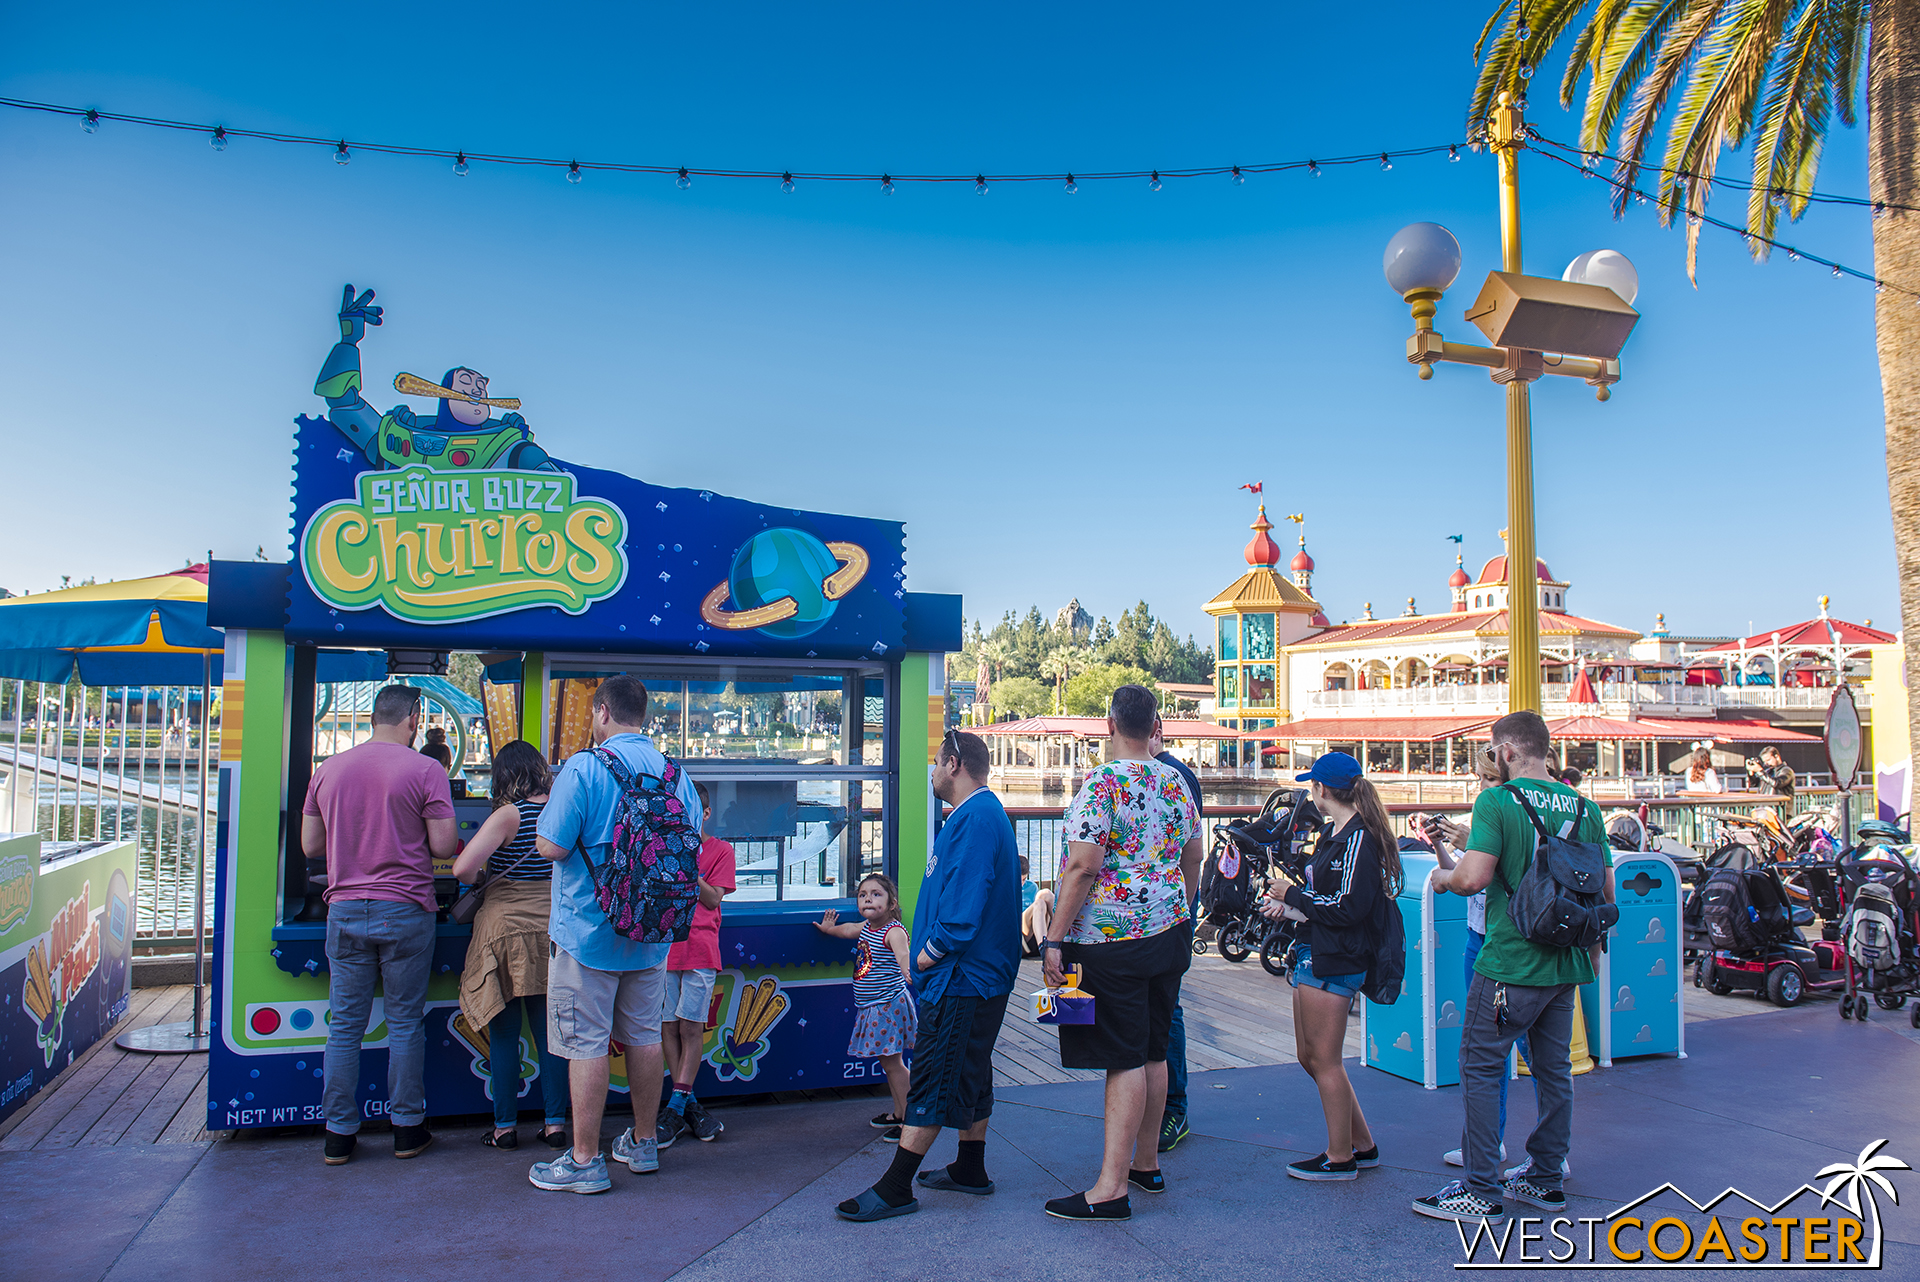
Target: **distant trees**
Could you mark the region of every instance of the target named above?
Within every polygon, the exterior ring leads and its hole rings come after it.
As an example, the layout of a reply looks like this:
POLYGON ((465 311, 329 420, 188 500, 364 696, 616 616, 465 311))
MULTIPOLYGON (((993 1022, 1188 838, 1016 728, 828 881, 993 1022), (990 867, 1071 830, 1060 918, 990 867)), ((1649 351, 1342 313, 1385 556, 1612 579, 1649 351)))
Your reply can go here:
POLYGON ((1202 684, 1212 681, 1213 649, 1177 635, 1164 621, 1156 619, 1145 600, 1122 612, 1117 622, 1102 616, 1088 626, 1085 611, 1059 611, 1050 622, 1035 605, 1022 615, 1009 611, 989 630, 976 619, 968 630, 966 643, 959 655, 950 658, 948 671, 960 679, 976 679, 984 663, 991 683, 988 699, 994 717, 1037 715, 1057 710, 1079 715, 1101 715, 1113 689, 1123 684, 1202 684))

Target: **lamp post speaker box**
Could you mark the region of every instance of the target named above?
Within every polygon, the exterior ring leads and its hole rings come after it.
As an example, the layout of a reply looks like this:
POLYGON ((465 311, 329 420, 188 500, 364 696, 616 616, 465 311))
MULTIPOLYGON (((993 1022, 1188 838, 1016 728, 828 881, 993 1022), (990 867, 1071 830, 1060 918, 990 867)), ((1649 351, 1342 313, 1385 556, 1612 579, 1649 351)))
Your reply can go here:
POLYGON ((1432 855, 1409 849, 1400 854, 1405 881, 1397 901, 1406 932, 1407 969, 1399 1001, 1388 1007, 1362 1000, 1362 1045, 1366 1065, 1433 1089, 1459 1083, 1459 1054, 1467 988, 1463 960, 1467 940, 1466 899, 1454 894, 1435 894, 1429 876, 1438 863, 1432 855))
POLYGON ((1616 360, 1640 315, 1608 287, 1493 271, 1466 316, 1497 346, 1601 359, 1616 360))
POLYGON ((1607 950, 1600 955, 1595 984, 1582 989, 1582 1002, 1591 1044, 1602 1067, 1610 1067, 1614 1059, 1660 1054, 1685 1056, 1683 937, 1679 872, 1671 859, 1655 851, 1619 855, 1615 864, 1616 903, 1621 917, 1609 934, 1607 950))

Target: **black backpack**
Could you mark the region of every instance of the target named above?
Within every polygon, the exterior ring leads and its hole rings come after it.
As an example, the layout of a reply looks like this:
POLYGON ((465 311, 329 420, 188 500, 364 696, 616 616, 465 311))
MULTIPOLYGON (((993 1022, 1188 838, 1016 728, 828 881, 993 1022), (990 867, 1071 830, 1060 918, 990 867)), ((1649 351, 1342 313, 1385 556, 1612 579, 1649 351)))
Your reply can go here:
MULTIPOLYGON (((1618 907, 1604 900, 1606 864, 1603 846, 1550 833, 1520 788, 1510 784, 1502 785, 1524 809, 1536 830, 1536 846, 1532 858, 1516 889, 1496 867, 1496 874, 1508 895, 1508 916, 1524 939, 1551 948, 1588 948, 1597 943, 1604 947, 1606 933, 1619 919, 1618 907)), ((1576 834, 1588 803, 1580 797, 1573 830, 1576 834)))
POLYGON ((1701 921, 1716 951, 1750 952, 1792 932, 1788 910, 1770 870, 1722 868, 1711 875, 1696 897, 1701 902, 1701 921))
POLYGON ((1206 858, 1200 875, 1199 908, 1205 920, 1217 923, 1248 915, 1253 910, 1252 867, 1249 857, 1230 838, 1218 843, 1206 858))
POLYGON ((1370 1002, 1382 1005, 1394 1005, 1401 991, 1406 967, 1404 924, 1396 899, 1383 890, 1384 926, 1371 959, 1361 990, 1370 1002))

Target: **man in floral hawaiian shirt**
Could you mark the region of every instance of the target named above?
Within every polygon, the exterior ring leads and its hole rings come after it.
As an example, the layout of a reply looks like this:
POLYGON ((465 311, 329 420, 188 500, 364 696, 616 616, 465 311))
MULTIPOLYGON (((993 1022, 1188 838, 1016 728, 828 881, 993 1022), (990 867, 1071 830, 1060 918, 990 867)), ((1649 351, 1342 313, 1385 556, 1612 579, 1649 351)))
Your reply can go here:
POLYGON ((1167 1086, 1167 1056, 1171 1017, 1191 955, 1191 900, 1203 853, 1197 801, 1180 771, 1154 759, 1148 741, 1160 731, 1155 696, 1142 686, 1122 686, 1110 702, 1108 760, 1088 774, 1065 819, 1070 852, 1058 884, 1058 906, 1042 950, 1047 983, 1059 984, 1067 964, 1081 967, 1081 990, 1094 996, 1094 1024, 1060 1026, 1062 1066, 1106 1071, 1104 1156, 1099 1179, 1091 1190, 1047 1202, 1048 1213, 1067 1219, 1130 1219, 1129 1184, 1157 1193, 1164 1189, 1157 1153, 1167 1086))

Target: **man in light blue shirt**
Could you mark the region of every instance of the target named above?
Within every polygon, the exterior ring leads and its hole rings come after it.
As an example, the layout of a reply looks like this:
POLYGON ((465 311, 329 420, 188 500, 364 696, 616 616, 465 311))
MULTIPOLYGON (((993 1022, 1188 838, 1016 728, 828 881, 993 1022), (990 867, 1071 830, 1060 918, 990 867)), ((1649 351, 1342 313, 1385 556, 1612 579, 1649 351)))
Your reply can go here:
MULTIPOLYGON (((592 867, 602 867, 610 856, 615 812, 622 790, 608 767, 589 751, 571 757, 556 777, 537 827, 537 850, 555 863, 549 931, 551 943, 547 993, 549 1050, 568 1061, 573 1120, 573 1149, 551 1162, 534 1164, 530 1182, 542 1189, 591 1193, 611 1188, 599 1140, 609 1082, 610 1041, 624 1043, 635 1117, 652 1117, 663 1072, 660 1029, 669 943, 638 943, 618 934, 598 903, 592 867)), ((669 763, 641 730, 647 718, 648 692, 639 679, 623 673, 603 681, 593 695, 591 732, 594 744, 615 754, 632 774, 660 782, 669 763)), ((613 1155, 637 1175, 658 1172, 657 1141, 652 1129, 640 1140, 631 1126, 613 1141, 613 1155)), ((702 814, 694 783, 679 768, 675 792, 696 831, 702 814)))

